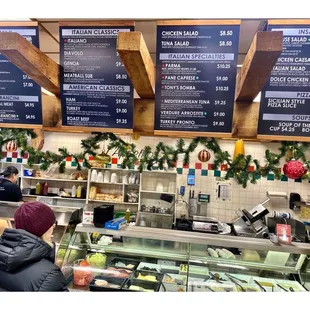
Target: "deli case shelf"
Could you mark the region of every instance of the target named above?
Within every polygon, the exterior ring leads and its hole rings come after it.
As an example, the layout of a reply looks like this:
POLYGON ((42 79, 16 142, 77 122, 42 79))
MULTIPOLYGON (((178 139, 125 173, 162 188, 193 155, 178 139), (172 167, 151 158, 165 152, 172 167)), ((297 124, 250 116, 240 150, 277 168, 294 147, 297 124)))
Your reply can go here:
POLYGON ((65 253, 62 270, 68 282, 69 289, 84 291, 152 291, 174 292, 197 291, 254 292, 307 291, 310 272, 308 265, 310 253, 310 245, 306 243, 294 243, 290 245, 275 245, 270 240, 262 239, 230 236, 133 226, 126 226, 119 230, 110 230, 89 225, 78 224, 65 253))

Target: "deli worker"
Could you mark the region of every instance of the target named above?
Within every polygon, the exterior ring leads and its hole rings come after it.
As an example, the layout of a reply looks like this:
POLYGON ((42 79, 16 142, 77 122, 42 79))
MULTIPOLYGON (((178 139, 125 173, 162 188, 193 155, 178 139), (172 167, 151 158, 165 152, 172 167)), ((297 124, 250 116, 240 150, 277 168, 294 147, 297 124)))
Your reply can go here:
POLYGON ((19 172, 17 168, 13 166, 8 166, 0 175, 3 175, 4 179, 0 179, 0 201, 7 201, 18 202, 23 200, 22 193, 20 187, 16 184, 18 179, 18 174, 19 172))

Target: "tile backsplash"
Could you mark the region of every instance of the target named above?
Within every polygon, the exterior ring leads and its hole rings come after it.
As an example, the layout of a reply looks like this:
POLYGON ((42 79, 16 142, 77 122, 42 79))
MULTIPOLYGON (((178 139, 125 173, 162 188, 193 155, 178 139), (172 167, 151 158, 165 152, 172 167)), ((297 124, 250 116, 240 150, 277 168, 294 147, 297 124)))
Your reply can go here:
MULTIPOLYGON (((249 209, 264 201, 267 197, 266 195, 267 191, 274 192, 282 192, 286 194, 288 198, 275 198, 271 197, 271 201, 266 206, 271 214, 273 211, 288 212, 293 213, 293 218, 300 219, 300 213, 289 210, 289 196, 291 192, 299 193, 303 199, 310 194, 310 185, 308 181, 287 179, 283 174, 282 180, 274 180, 272 173, 268 177, 257 180, 257 184, 248 184, 247 188, 243 188, 232 179, 226 181, 222 178, 226 175, 225 167, 217 171, 213 170, 212 164, 214 156, 211 150, 211 159, 205 163, 201 163, 198 159, 198 155, 199 151, 204 150, 203 146, 198 146, 196 150, 191 156, 189 166, 183 167, 183 156, 181 155, 176 165, 177 177, 177 185, 178 191, 181 185, 186 187, 184 199, 188 203, 189 186, 187 186, 187 178, 188 174, 195 174, 195 186, 191 188, 194 189, 196 198, 199 192, 211 195, 210 204, 202 203, 201 207, 201 211, 208 216, 214 217, 221 221, 230 222, 236 217, 236 211, 239 209, 249 209), (219 185, 227 185, 228 198, 224 200, 217 198, 219 185)), ((82 134, 45 132, 45 141, 43 149, 57 152, 58 148, 66 146, 69 152, 81 152, 81 140, 87 138, 90 134, 82 134)), ((257 159, 263 165, 265 150, 267 149, 276 152, 280 144, 269 142, 245 142, 245 154, 257 159)), ((161 141, 169 145, 175 145, 177 140, 173 138, 157 137, 142 137, 138 140, 134 140, 129 136, 121 136, 125 141, 136 144, 138 151, 148 144, 154 149, 157 144, 161 141)), ((234 149, 235 141, 227 140, 219 140, 220 147, 233 155, 234 149)), ((177 207, 178 215, 182 210, 181 197, 178 198, 177 207)), ((185 139, 186 144, 190 142, 190 139, 185 139)), ((108 146, 103 143, 102 149, 108 146)), ((285 163, 283 159, 281 166, 285 163)), ((115 158, 114 163, 118 163, 115 158)), ((13 160, 12 163, 17 162, 13 160)))

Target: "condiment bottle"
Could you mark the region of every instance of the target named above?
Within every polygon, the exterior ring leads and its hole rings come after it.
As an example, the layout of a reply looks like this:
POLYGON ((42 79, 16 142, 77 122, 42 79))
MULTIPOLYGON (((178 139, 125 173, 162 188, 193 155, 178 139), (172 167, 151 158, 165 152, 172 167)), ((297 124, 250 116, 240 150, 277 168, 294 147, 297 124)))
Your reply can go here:
POLYGON ((48 193, 48 184, 49 183, 45 182, 43 188, 43 195, 47 195, 48 193))
POLYGON ((73 185, 71 195, 71 197, 76 197, 76 191, 77 193, 76 187, 77 186, 73 185))
POLYGON ((80 184, 77 189, 77 193, 76 194, 77 198, 81 198, 82 194, 82 187, 80 184))
POLYGON ((130 221, 130 210, 128 207, 125 213, 125 217, 127 225, 130 221))
POLYGON ((40 195, 41 190, 41 186, 39 181, 36 185, 35 192, 36 195, 40 195))

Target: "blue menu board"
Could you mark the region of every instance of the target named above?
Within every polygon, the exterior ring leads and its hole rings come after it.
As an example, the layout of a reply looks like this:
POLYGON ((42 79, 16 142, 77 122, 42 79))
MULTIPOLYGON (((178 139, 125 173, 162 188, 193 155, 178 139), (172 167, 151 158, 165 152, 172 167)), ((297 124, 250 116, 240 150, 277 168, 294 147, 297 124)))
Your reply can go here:
POLYGON ((65 126, 76 126, 110 128, 133 129, 133 88, 132 84, 116 49, 117 39, 119 32, 127 32, 135 30, 133 26, 60 26, 61 99, 62 111, 62 124, 65 126))
POLYGON ((231 133, 237 66, 238 46, 240 25, 236 24, 229 25, 185 25, 179 26, 157 25, 157 59, 155 113, 155 130, 172 131, 209 132, 231 133))
POLYGON ((277 61, 262 91, 261 96, 258 130, 258 135, 295 136, 305 137, 310 137, 310 25, 268 25, 268 31, 283 31, 283 51, 277 61))
MULTIPOLYGON (((26 74, 17 67, 1 54, 0 55, 0 127, 4 124, 9 124, 42 125, 42 110, 41 87, 37 84, 26 74)), ((0 32, 16 32, 22 36, 35 46, 39 48, 39 35, 37 26, 0 26, 0 32)))

